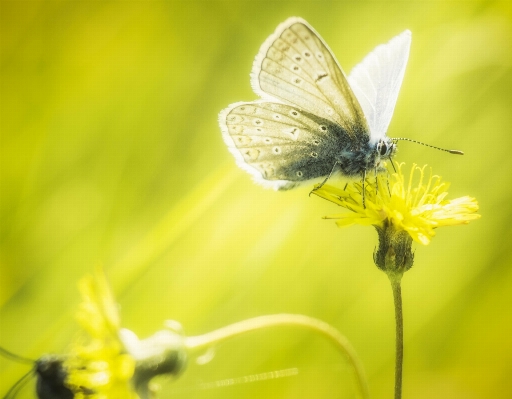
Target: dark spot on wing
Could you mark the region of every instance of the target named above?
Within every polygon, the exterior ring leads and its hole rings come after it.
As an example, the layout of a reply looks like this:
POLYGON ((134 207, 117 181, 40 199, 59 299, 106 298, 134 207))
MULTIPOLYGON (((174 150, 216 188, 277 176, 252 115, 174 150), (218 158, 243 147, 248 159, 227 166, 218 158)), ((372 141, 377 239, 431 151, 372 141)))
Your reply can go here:
POLYGON ((327 76, 328 78, 328 74, 326 73, 321 74, 317 75, 316 79, 314 80, 317 82, 318 82, 326 78, 327 76))

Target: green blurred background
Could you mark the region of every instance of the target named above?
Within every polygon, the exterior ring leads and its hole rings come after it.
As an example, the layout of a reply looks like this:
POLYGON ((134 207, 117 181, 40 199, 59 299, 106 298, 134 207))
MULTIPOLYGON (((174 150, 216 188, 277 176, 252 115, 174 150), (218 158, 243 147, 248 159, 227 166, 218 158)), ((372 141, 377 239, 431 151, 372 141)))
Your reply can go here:
MULTIPOLYGON (((359 353, 367 371, 373 399, 392 397, 394 354, 394 320, 391 291, 386 276, 373 265, 372 254, 378 238, 371 228, 353 227, 342 230, 320 217, 340 211, 332 204, 308 195, 309 187, 282 193, 262 189, 235 165, 222 140, 217 121, 218 112, 232 102, 257 99, 248 82, 252 63, 261 44, 286 17, 297 15, 307 19, 331 46, 346 73, 377 45, 408 28, 413 32, 411 55, 389 134, 465 151, 461 158, 402 141, 397 160, 429 165, 452 184, 450 196, 474 195, 480 202, 482 219, 467 226, 442 228, 428 248, 416 244, 416 264, 403 279, 405 334, 404 398, 510 398, 512 394, 512 316, 511 185, 512 159, 512 7, 508 1, 424 1, 420 2, 296 1, 275 2, 251 1, 165 2, 1 1, 1 67, 0 344, 14 352, 35 358, 45 353, 65 353, 79 330, 72 316, 79 301, 76 281, 100 263, 105 267, 121 307, 123 325, 144 337, 161 328, 165 319, 179 320, 189 335, 197 335, 249 317, 282 312, 306 314, 327 321, 347 335, 359 353)), ((187 372, 177 381, 162 381, 161 398, 354 398, 355 388, 346 361, 323 339, 303 331, 282 328, 252 333, 216 347, 214 360, 200 367, 192 356, 187 372), (204 390, 204 383, 296 367, 297 376, 204 390)), ((27 366, 0 359, 0 395, 27 370, 27 366)), ((18 397, 33 397, 31 384, 18 397)))

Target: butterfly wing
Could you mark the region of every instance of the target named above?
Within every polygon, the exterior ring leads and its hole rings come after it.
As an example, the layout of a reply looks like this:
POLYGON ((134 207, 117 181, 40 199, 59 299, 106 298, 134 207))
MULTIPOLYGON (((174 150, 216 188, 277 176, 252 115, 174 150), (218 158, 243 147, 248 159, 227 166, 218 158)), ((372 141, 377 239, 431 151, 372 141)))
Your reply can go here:
POLYGON ((370 128, 370 142, 374 143, 385 137, 395 106, 404 75, 409 55, 411 40, 411 32, 406 30, 387 43, 376 47, 371 53, 366 56, 362 62, 354 67, 348 78, 349 83, 361 106, 370 128))
POLYGON ((254 91, 264 99, 272 101, 281 101, 308 112, 336 123, 345 129, 353 139, 360 135, 367 136, 370 132, 362 110, 348 83, 344 74, 333 54, 327 45, 311 26, 301 18, 293 17, 280 24, 272 35, 264 42, 254 62, 251 77, 251 83, 254 91))
POLYGON ((276 189, 288 189, 309 180, 328 175, 335 162, 335 156, 339 149, 340 127, 329 120, 320 118, 282 103, 272 103, 263 101, 241 102, 230 105, 220 113, 219 120, 224 140, 235 157, 239 167, 253 175, 256 181, 264 186, 276 189))

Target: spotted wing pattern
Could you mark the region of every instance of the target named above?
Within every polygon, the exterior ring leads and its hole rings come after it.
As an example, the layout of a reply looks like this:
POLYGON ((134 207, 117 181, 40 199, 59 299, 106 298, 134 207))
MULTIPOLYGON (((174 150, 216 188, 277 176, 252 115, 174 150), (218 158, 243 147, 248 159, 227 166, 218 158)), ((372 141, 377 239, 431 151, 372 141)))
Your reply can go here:
POLYGON ((269 37, 262 46, 254 62, 251 77, 251 83, 254 91, 264 99, 272 101, 276 99, 308 112, 336 123, 346 130, 349 135, 369 135, 369 129, 362 110, 347 81, 346 77, 333 54, 327 45, 313 28, 301 18, 293 17, 279 25, 274 34, 269 37), (363 129, 352 130, 353 125, 360 125, 363 129))
POLYGON ((289 189, 305 181, 328 175, 335 162, 335 155, 339 148, 340 134, 344 134, 333 122, 299 110, 286 104, 263 102, 235 103, 222 111, 219 117, 224 140, 235 157, 239 166, 253 175, 256 181, 268 187, 272 187, 276 189, 289 189))

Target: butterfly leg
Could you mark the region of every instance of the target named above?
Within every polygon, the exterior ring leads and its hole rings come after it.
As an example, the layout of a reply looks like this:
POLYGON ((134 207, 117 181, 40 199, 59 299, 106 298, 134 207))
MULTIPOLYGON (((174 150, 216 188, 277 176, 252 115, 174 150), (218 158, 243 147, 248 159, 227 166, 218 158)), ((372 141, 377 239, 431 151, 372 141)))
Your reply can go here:
POLYGON ((389 172, 387 172, 387 177, 386 181, 388 190, 389 196, 391 196, 391 192, 389 182, 389 172))
MULTIPOLYGON (((387 185, 389 194, 391 197, 391 192, 389 184, 389 170, 387 170, 387 185)), ((392 166, 396 174, 396 168, 390 155, 389 159, 392 166)))
POLYGON ((338 163, 336 160, 329 174, 324 180, 317 188, 321 188, 329 179, 332 175, 338 163))
POLYGON ((332 175, 338 163, 336 160, 330 172, 327 177, 323 180, 321 184, 313 188, 313 189, 310 193, 319 189, 327 182, 332 175))
POLYGON ((366 174, 366 170, 363 170, 363 174, 362 189, 362 200, 363 208, 366 209, 365 202, 365 186, 366 174))
POLYGON ((375 174, 375 193, 379 192, 378 191, 378 173, 377 168, 376 166, 374 170, 375 174))
POLYGON ((389 159, 392 166, 396 174, 396 169, 391 157, 390 155, 389 159))

